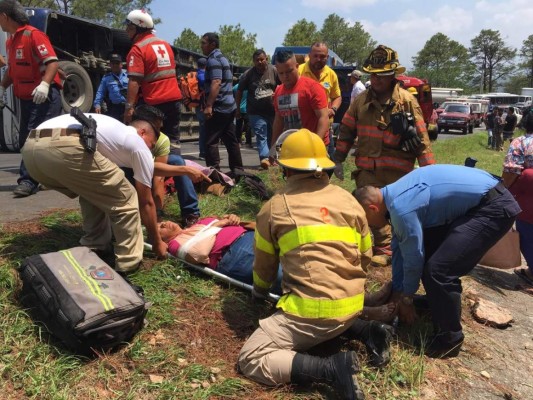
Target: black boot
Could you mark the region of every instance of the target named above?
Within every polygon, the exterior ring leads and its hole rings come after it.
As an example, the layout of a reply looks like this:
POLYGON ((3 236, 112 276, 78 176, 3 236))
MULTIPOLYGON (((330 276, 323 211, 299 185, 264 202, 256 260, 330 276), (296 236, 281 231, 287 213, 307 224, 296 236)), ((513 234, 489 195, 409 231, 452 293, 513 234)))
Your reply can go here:
POLYGON ((342 400, 364 400, 365 397, 358 383, 355 375, 359 370, 358 360, 355 352, 352 351, 348 352, 340 352, 330 357, 324 358, 297 353, 292 362, 291 379, 291 383, 304 386, 314 383, 325 383, 333 386, 342 400))
POLYGON ((369 364, 374 367, 378 368, 386 366, 390 360, 390 342, 391 342, 394 330, 392 326, 376 321, 368 321, 356 319, 346 333, 350 338, 362 341, 365 345, 369 358, 369 364))

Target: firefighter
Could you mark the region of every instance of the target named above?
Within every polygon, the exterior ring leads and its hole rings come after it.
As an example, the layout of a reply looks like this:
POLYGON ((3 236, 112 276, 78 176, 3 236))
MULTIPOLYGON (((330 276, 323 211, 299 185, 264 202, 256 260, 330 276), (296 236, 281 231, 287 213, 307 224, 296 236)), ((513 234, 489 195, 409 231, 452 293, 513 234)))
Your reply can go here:
MULTIPOLYGON (((8 56, 8 68, 0 84, 0 108, 4 106, 4 95, 8 87, 13 85, 13 93, 20 101, 20 111, 19 148, 23 147, 30 131, 48 119, 58 116, 61 111, 61 97, 60 92, 62 85, 58 72, 59 66, 58 59, 47 35, 29 24, 29 19, 24 8, 20 3, 14 0, 5 0, 0 2, 0 28, 10 36, 6 44, 8 56)), ((27 197, 39 191, 39 183, 31 177, 22 161, 20 165, 18 185, 12 193, 17 197, 27 197)))
MULTIPOLYGON (((414 97, 407 90, 400 88, 400 83, 395 77, 406 70, 399 64, 397 52, 381 44, 372 51, 363 66, 363 70, 370 75, 371 86, 364 95, 358 96, 351 104, 342 120, 333 158, 336 164, 335 175, 341 180, 343 176, 343 164, 356 138, 358 138, 358 145, 355 155, 356 170, 351 174, 358 188, 369 185, 380 188, 397 180, 414 169, 416 159, 421 167, 435 163, 421 109, 414 97)), ((382 228, 373 230, 374 242, 372 264, 381 266, 391 264, 391 229, 389 224, 382 228)))
POLYGON ((363 209, 344 189, 330 183, 326 171, 334 168, 334 163, 328 158, 325 145, 319 136, 306 129, 300 129, 286 137, 281 147, 279 162, 287 181, 286 186, 263 206, 257 217, 255 240, 255 256, 253 272, 253 295, 257 298, 265 298, 276 277, 280 261, 283 269, 283 294, 277 304, 277 313, 259 322, 259 327, 244 344, 239 356, 239 368, 244 375, 253 380, 269 386, 290 383, 308 386, 315 382, 331 384, 346 399, 364 399, 355 375, 359 370, 357 355, 352 351, 338 353, 324 359, 302 353, 310 348, 337 336, 352 328, 354 321, 363 324, 362 329, 356 324, 356 335, 368 328, 368 322, 356 320, 363 307, 366 269, 370 262, 371 240, 363 209))
POLYGON ((157 108, 166 115, 162 129, 170 140, 170 153, 180 155, 180 134, 179 130, 181 101, 182 97, 176 77, 174 53, 169 43, 157 37, 153 34, 154 23, 150 15, 143 10, 132 10, 126 18, 126 33, 134 43, 127 56, 127 69, 129 81, 125 107, 124 118, 125 123, 131 122, 135 105, 139 101, 157 108))

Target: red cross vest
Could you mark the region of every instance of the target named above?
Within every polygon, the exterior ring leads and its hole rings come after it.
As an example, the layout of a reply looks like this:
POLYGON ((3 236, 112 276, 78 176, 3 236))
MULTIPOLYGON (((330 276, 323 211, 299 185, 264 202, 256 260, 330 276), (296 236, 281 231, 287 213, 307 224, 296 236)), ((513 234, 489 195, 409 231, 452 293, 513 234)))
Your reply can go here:
POLYGON ((134 44, 128 55, 128 76, 141 78, 141 90, 143 99, 147 104, 154 105, 172 101, 180 100, 182 96, 176 76, 175 62, 173 50, 167 42, 154 36, 153 34, 147 34, 134 44))
MULTIPOLYGON (((36 28, 29 25, 26 25, 19 28, 11 38, 7 40, 8 56, 8 73, 13 82, 13 88, 15 96, 24 100, 31 100, 33 90, 41 83, 46 67, 46 63, 52 61, 57 61, 57 57, 53 48, 47 36, 36 28)), ((57 72, 52 82, 61 90, 62 86, 58 73, 57 72)))

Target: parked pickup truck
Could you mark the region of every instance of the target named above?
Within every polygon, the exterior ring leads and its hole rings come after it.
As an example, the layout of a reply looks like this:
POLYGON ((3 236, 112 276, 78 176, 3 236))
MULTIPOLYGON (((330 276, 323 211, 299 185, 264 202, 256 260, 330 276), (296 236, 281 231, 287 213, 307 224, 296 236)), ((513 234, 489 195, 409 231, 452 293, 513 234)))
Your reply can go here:
POLYGON ((444 129, 445 133, 451 129, 456 130, 460 130, 463 134, 472 133, 474 128, 475 123, 470 105, 458 103, 448 103, 444 110, 439 116, 437 122, 437 126, 439 134, 444 129))

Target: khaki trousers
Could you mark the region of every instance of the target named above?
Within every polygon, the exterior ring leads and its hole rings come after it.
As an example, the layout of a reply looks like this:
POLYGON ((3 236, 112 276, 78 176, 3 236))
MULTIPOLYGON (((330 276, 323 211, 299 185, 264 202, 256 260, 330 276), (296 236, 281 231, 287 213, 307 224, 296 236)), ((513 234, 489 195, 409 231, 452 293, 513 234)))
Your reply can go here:
POLYGON ((324 322, 326 321, 310 320, 304 321, 293 318, 281 311, 279 311, 270 317, 260 321, 260 326, 245 343, 239 355, 238 364, 241 372, 247 377, 257 382, 270 386, 289 383, 291 376, 292 361, 296 353, 305 351, 321 343, 338 336, 351 326, 353 319, 342 323, 334 321, 324 322))
MULTIPOLYGON (((372 186, 380 188, 395 182, 406 174, 405 172, 397 170, 384 170, 380 169, 372 170, 367 170, 357 169, 353 174, 356 183, 356 187, 359 188, 366 186, 372 186)), ((380 247, 385 247, 390 245, 392 237, 392 233, 391 226, 388 224, 381 228, 373 228, 371 229, 375 246, 380 247)))
POLYGON ((110 248, 113 233, 115 240, 116 270, 125 272, 137 268, 143 256, 143 238, 136 191, 125 178, 123 171, 97 151, 93 154, 85 153, 78 136, 59 136, 60 130, 56 130, 51 137, 41 138, 28 138, 21 152, 25 164, 31 176, 47 187, 58 191, 72 198, 79 196, 83 222, 84 237, 79 241, 82 245, 95 249, 106 250, 110 248))

